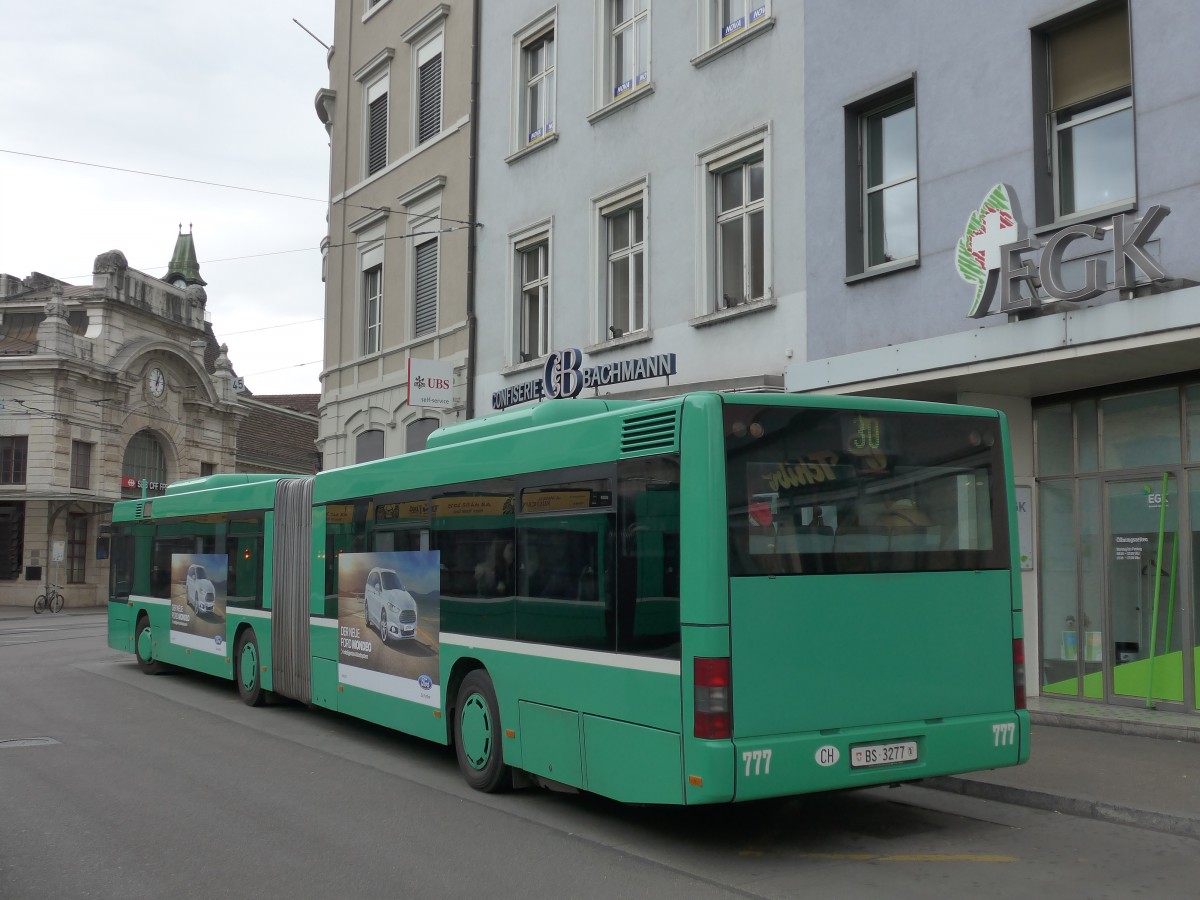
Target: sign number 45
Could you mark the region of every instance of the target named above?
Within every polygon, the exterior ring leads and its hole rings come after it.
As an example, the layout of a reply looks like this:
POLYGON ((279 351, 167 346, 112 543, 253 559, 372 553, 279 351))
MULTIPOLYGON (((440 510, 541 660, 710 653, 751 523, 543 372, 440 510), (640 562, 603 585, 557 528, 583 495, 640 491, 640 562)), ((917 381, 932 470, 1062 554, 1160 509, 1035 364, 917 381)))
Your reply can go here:
POLYGON ((1006 724, 993 724, 992 727, 995 747, 1010 746, 1015 743, 1015 735, 1016 727, 1015 723, 1008 723, 1006 724))
POLYGON ((745 773, 747 777, 753 775, 769 775, 772 752, 771 748, 762 750, 746 751, 742 753, 742 758, 745 764, 745 773))

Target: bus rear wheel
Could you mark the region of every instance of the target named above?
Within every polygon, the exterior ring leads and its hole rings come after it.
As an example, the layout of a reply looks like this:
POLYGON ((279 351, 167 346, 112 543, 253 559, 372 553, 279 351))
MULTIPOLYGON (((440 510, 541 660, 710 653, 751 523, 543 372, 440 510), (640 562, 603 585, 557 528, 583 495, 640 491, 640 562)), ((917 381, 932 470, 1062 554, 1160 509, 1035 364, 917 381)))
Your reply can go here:
POLYGON ((240 698, 249 706, 259 706, 264 702, 266 693, 262 686, 260 654, 256 638, 251 628, 240 632, 236 643, 234 658, 234 673, 240 698))
POLYGON ((459 688, 454 718, 454 735, 457 760, 465 780, 474 789, 487 793, 502 792, 512 786, 511 768, 503 763, 502 734, 497 698, 491 680, 485 670, 477 669, 467 674, 459 688))
POLYGON ((148 615, 144 614, 138 618, 135 628, 134 641, 135 656, 139 667, 143 673, 151 675, 161 674, 164 670, 164 664, 154 658, 154 646, 153 635, 148 615))

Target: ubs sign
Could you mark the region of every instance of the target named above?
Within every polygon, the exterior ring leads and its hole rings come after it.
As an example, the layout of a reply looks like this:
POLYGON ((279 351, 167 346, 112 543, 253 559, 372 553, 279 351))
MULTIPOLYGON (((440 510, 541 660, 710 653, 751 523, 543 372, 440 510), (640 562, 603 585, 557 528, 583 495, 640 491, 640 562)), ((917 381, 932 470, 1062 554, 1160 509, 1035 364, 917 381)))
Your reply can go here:
POLYGON ((1084 223, 1068 226, 1053 233, 1042 245, 1036 238, 1026 237, 1014 194, 1007 185, 997 184, 987 195, 978 210, 972 214, 957 246, 956 263, 959 275, 976 289, 969 315, 978 319, 990 314, 998 287, 1000 296, 1000 313, 1011 313, 1040 306, 1042 293, 1052 301, 1084 302, 1108 291, 1134 288, 1139 268, 1153 282, 1170 277, 1147 252, 1145 245, 1171 209, 1161 205, 1151 206, 1140 219, 1128 214, 1114 215, 1108 228, 1084 223), (1068 288, 1063 273, 1065 251, 1076 240, 1104 241, 1112 230, 1111 257, 1114 277, 1109 282, 1104 257, 1085 258, 1083 284, 1068 288), (1022 295, 1021 284, 1027 284, 1027 295, 1022 295))

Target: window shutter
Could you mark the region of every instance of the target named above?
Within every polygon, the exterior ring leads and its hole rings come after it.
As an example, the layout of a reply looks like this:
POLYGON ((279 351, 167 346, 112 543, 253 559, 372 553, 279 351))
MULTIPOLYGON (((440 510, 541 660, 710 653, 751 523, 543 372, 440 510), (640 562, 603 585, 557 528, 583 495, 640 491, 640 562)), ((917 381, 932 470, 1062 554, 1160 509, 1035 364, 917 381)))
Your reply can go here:
POLYGON ((422 143, 436 136, 441 130, 442 73, 442 56, 440 53, 419 66, 418 131, 417 144, 422 143))
POLYGON ((369 103, 368 159, 367 164, 367 175, 373 174, 385 167, 387 160, 388 94, 385 92, 369 103))
POLYGON ((1131 82, 1128 11, 1122 6, 1049 34, 1052 105, 1056 111, 1129 86, 1131 82))
POLYGON ((434 239, 417 246, 415 250, 415 337, 433 333, 437 328, 438 271, 438 241, 434 239))

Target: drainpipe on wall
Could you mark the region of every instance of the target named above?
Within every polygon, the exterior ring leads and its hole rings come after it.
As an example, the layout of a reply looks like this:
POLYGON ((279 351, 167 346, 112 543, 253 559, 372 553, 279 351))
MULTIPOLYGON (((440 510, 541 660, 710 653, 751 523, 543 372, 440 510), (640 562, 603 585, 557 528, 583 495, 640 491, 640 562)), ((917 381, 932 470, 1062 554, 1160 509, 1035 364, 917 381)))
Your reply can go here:
POLYGON ((470 225, 468 236, 467 291, 468 355, 467 360, 465 417, 469 420, 474 417, 474 392, 476 363, 477 327, 475 306, 476 276, 476 233, 479 226, 476 220, 477 208, 477 169, 479 121, 479 89, 481 14, 481 0, 474 0, 473 5, 470 103, 469 176, 468 219, 470 225))

